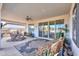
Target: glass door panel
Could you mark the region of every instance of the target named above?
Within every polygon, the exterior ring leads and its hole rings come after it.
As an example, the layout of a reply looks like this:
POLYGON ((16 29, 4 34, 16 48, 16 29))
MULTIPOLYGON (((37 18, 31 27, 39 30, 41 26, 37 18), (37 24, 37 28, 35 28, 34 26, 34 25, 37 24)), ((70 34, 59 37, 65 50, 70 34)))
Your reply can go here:
POLYGON ((56 20, 56 37, 57 39, 60 38, 60 37, 63 33, 64 36, 64 29, 63 31, 64 25, 64 20, 63 19, 61 20, 56 20))
POLYGON ((48 26, 48 22, 42 22, 44 23, 39 23, 39 36, 42 37, 48 37, 48 31, 49 33, 48 26))
POLYGON ((29 24, 28 26, 28 30, 30 34, 32 34, 33 37, 34 35, 34 24, 29 24))
POLYGON ((55 21, 50 21, 49 24, 49 37, 55 39, 55 21))
POLYGON ((39 23, 39 37, 42 37, 43 35, 43 24, 41 23, 39 23))
POLYGON ((48 37, 48 30, 49 32, 48 28, 49 30, 48 26, 48 22, 44 22, 46 23, 43 23, 43 37, 48 37))

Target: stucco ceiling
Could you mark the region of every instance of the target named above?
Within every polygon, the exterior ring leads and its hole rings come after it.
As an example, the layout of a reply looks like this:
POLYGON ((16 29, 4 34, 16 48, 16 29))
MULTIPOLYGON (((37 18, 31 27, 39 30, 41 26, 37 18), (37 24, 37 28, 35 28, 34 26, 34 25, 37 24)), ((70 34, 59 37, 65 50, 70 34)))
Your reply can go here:
POLYGON ((4 3, 2 7, 2 12, 1 10, 2 14, 1 14, 4 19, 6 17, 8 20, 10 18, 11 20, 11 18, 19 20, 20 19, 25 20, 26 15, 27 16, 31 16, 31 18, 35 20, 36 19, 37 20, 38 19, 42 19, 52 17, 61 15, 69 13, 71 5, 69 2, 69 4, 67 3, 4 3))

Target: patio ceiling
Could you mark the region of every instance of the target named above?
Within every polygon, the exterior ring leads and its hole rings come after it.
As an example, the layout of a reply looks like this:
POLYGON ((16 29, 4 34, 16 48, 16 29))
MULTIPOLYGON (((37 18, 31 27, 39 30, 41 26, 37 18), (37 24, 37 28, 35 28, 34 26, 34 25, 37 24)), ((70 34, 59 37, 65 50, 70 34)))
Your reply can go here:
POLYGON ((2 3, 0 3, 0 15, 1 17, 1 13, 2 3))
POLYGON ((1 15, 3 19, 13 20, 17 20, 17 21, 21 20, 22 23, 24 19, 24 23, 25 21, 26 16, 31 16, 32 19, 35 20, 41 19, 48 18, 61 15, 68 14, 70 10, 71 4, 69 3, 70 4, 66 3, 3 3, 2 10, 1 12, 3 13, 1 15))

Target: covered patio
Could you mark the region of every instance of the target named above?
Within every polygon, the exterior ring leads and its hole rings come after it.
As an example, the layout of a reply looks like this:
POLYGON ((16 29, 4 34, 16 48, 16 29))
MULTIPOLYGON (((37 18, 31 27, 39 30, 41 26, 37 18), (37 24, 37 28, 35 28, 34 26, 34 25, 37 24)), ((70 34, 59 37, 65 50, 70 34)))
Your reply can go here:
MULTIPOLYGON (((75 9, 78 8, 74 6, 77 4, 65 3, 45 3, 47 4, 41 3, 37 3, 39 4, 33 3, 10 3, 12 4, 6 3, 2 3, 1 6, 1 30, 0 28, 1 33, 1 37, 0 42, 1 42, 0 46, 1 50, 0 51, 0 55, 5 56, 56 56, 54 55, 59 56, 68 56, 79 55, 78 53, 75 53, 75 49, 77 49, 77 48, 76 46, 74 50, 73 48, 73 44, 75 44, 73 40, 73 39, 75 35, 73 37, 73 26, 76 26, 72 23, 73 21, 73 17, 74 19, 76 15, 75 12, 76 12, 75 9), (67 43, 66 45, 65 42, 65 38, 66 38, 68 42, 67 43), (69 50, 66 50, 68 49, 69 47, 69 50), (63 51, 64 49, 64 53, 63 51), (67 49, 66 48, 67 46, 67 49)), ((78 47, 78 44, 77 45, 78 47)), ((78 50, 79 52, 79 49, 78 50)))

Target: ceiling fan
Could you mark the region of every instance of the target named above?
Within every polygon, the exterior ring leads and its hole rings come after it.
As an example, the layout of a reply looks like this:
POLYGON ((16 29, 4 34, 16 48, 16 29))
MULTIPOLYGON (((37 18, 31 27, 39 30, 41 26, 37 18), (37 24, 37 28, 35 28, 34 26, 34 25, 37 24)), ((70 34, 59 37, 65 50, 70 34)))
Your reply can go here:
POLYGON ((26 16, 26 19, 27 21, 32 20, 31 16, 26 16))

